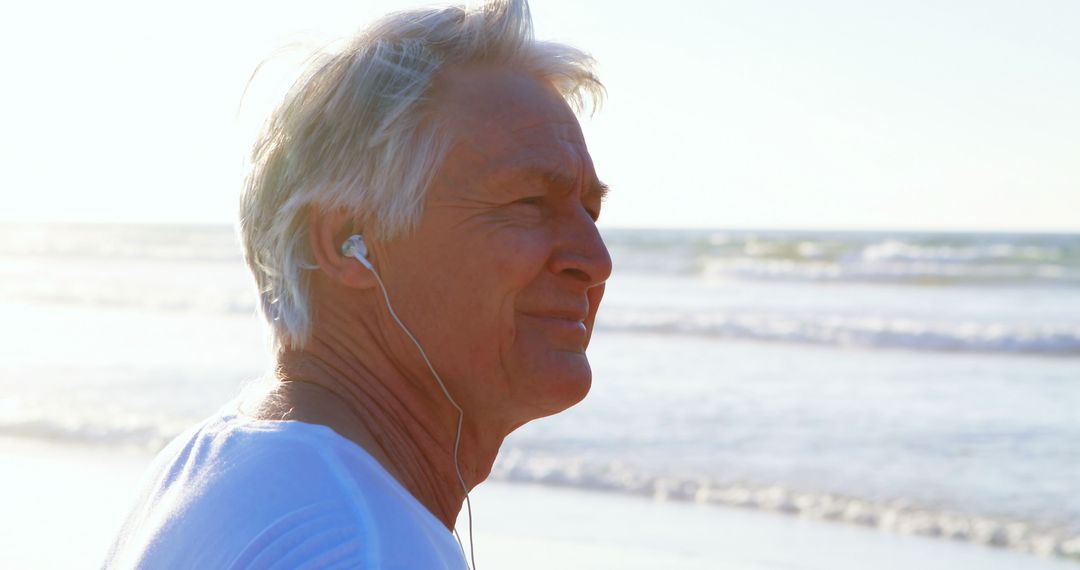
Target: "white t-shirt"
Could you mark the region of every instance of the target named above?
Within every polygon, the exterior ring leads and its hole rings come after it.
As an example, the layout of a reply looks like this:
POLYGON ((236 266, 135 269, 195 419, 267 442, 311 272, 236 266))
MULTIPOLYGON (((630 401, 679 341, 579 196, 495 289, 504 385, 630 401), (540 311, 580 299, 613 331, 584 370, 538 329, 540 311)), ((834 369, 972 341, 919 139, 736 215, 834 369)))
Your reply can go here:
POLYGON ((291 421, 259 421, 224 411, 178 437, 157 456, 144 480, 137 500, 106 559, 105 568, 231 569, 294 568, 430 569, 466 570, 467 566, 460 547, 449 530, 362 448, 325 426, 291 421))

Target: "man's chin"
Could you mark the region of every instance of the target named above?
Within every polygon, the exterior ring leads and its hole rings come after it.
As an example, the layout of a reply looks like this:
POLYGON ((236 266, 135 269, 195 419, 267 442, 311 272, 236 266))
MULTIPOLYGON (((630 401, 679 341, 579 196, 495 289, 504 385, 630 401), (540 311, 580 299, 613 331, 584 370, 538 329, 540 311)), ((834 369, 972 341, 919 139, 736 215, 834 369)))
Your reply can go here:
POLYGON ((590 391, 592 378, 591 370, 586 359, 581 354, 582 364, 572 370, 562 370, 560 374, 548 376, 540 381, 542 393, 538 395, 538 418, 553 415, 566 410, 582 401, 590 391))

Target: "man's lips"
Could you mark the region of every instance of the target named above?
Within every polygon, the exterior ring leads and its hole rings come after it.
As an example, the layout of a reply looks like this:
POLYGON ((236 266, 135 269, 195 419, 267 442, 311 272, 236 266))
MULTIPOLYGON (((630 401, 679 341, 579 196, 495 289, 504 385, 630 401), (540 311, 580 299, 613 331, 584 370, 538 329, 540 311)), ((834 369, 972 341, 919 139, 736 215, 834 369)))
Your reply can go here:
POLYGON ((540 312, 536 311, 524 313, 531 317, 561 320, 576 322, 584 322, 588 316, 588 311, 564 310, 565 311, 546 311, 540 312))
POLYGON ((548 326, 567 332, 577 334, 583 334, 587 332, 585 321, 588 317, 588 311, 575 310, 571 309, 565 309, 563 310, 533 311, 522 313, 526 316, 542 322, 548 326))

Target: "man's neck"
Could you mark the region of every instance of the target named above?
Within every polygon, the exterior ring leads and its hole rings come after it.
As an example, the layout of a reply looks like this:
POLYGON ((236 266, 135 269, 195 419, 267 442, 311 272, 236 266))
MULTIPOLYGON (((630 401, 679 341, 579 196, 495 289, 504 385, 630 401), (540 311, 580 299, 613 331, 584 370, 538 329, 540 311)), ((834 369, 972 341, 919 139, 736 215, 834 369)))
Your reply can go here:
MULTIPOLYGON (((266 419, 286 419, 326 425, 366 450, 399 482, 449 528, 453 527, 466 495, 453 461, 459 415, 430 374, 410 373, 397 366, 379 350, 344 355, 332 348, 353 345, 321 341, 316 335, 303 351, 286 351, 278 356, 278 377, 281 382, 273 397, 264 402, 259 415, 266 419)), ((466 412, 458 452, 458 463, 464 483, 469 490, 487 478, 504 436, 510 432, 484 425, 466 412)))

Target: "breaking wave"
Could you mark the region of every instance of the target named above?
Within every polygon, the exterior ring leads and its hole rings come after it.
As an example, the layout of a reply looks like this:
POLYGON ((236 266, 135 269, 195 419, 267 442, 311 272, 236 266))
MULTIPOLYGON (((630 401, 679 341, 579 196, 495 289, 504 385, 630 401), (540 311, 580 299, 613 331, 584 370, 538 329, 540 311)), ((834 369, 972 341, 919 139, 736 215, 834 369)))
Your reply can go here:
POLYGON ((824 232, 617 231, 604 234, 621 270, 638 271, 658 271, 671 274, 696 274, 704 277, 755 280, 892 283, 918 285, 976 284, 984 286, 1025 284, 1080 285, 1080 235, 949 234, 824 232))
POLYGON ((798 315, 739 312, 660 311, 622 311, 607 306, 597 322, 598 329, 620 331, 694 335, 728 339, 739 339, 825 345, 937 351, 1027 354, 1053 356, 1080 356, 1080 327, 1065 325, 1016 324, 967 322, 930 322, 909 318, 831 315, 798 315))
POLYGON ((851 524, 900 534, 942 538, 1029 553, 1046 557, 1053 556, 1080 562, 1080 528, 1066 525, 1058 526, 1039 525, 1028 521, 938 509, 912 503, 901 498, 888 501, 874 501, 839 494, 797 490, 778 485, 747 483, 721 483, 705 477, 656 476, 643 473, 620 462, 592 463, 582 460, 530 454, 514 448, 500 454, 491 474, 492 479, 644 496, 663 501, 676 501, 768 511, 812 519, 851 524))

